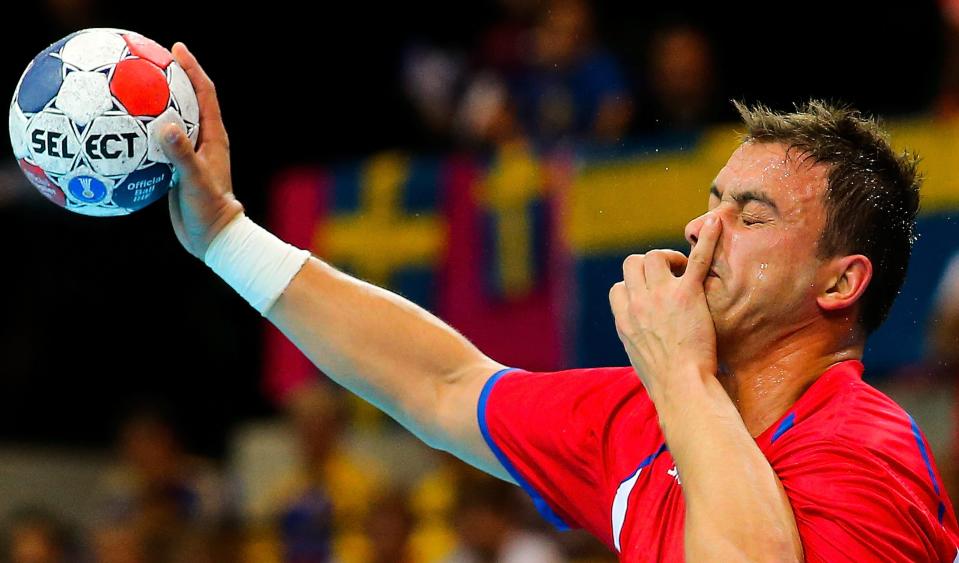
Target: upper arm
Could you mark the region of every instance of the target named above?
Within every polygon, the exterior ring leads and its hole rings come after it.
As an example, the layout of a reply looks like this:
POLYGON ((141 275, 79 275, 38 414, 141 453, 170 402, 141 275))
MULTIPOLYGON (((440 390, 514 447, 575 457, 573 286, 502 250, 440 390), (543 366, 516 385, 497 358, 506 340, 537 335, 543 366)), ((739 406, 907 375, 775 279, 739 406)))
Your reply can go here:
POLYGON ((481 395, 488 382, 497 373, 507 368, 490 360, 466 367, 447 381, 440 384, 435 407, 436 421, 435 425, 440 434, 431 440, 431 445, 448 452, 491 475, 510 482, 515 482, 494 454, 484 438, 480 424, 479 412, 481 395))
POLYGON ((626 370, 600 370, 589 369, 537 374, 520 370, 506 370, 488 379, 484 387, 473 388, 473 396, 479 390, 479 403, 474 408, 486 452, 490 452, 515 483, 525 490, 542 516, 557 528, 584 527, 594 530, 602 528, 609 519, 608 509, 603 500, 607 496, 606 457, 603 445, 615 408, 629 393, 632 381, 641 386, 636 378, 623 376, 626 370))

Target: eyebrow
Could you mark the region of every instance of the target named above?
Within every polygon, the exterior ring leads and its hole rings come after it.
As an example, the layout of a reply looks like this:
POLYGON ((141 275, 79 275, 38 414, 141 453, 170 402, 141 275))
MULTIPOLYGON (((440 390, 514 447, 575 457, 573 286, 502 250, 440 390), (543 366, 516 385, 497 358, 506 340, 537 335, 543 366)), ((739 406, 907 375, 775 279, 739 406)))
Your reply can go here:
MULTIPOLYGON (((731 198, 741 206, 751 201, 756 201, 769 207, 778 214, 779 210, 777 205, 767 194, 753 190, 743 190, 732 195, 731 198)), ((710 194, 722 200, 722 195, 715 184, 710 185, 710 194)))

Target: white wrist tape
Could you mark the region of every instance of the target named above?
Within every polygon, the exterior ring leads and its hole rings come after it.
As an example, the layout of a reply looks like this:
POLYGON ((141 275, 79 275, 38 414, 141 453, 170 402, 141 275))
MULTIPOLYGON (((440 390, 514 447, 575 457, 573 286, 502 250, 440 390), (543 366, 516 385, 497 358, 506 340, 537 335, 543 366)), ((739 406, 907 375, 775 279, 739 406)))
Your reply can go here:
POLYGON ((265 316, 270 307, 274 304, 310 256, 310 252, 284 242, 241 213, 220 231, 211 243, 204 256, 204 262, 235 290, 261 314, 265 316))

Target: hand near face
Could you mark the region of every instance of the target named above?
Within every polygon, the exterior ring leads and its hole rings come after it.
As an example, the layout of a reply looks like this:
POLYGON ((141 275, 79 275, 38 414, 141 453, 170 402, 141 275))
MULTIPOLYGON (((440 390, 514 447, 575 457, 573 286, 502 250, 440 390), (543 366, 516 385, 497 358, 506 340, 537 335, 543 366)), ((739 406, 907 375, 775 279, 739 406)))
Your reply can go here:
POLYGON ((688 368, 711 374, 717 373, 716 336, 713 321, 708 307, 704 288, 722 226, 716 215, 710 215, 705 221, 688 259, 679 252, 658 249, 643 255, 630 255, 624 263, 624 281, 614 284, 609 296, 618 334, 634 367, 655 403, 672 386, 682 386, 682 377, 691 372, 688 368))

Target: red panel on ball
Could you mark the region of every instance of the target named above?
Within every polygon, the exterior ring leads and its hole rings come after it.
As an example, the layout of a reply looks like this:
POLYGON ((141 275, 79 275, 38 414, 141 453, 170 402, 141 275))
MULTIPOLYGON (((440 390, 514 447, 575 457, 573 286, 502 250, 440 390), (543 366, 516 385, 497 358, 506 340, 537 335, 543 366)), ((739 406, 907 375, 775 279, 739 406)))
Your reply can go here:
POLYGON ((48 178, 46 174, 40 167, 30 163, 24 159, 20 159, 18 163, 21 169, 30 183, 36 187, 41 194, 48 199, 61 207, 65 207, 66 203, 66 197, 62 190, 48 178))
POLYGON ((143 59, 128 59, 117 64, 110 85, 111 92, 123 105, 131 115, 140 116, 158 116, 167 108, 170 92, 163 71, 151 62, 143 59))
POLYGON ((170 51, 160 45, 152 40, 138 34, 132 33, 123 36, 132 55, 151 61, 162 69, 166 69, 174 59, 170 51))

